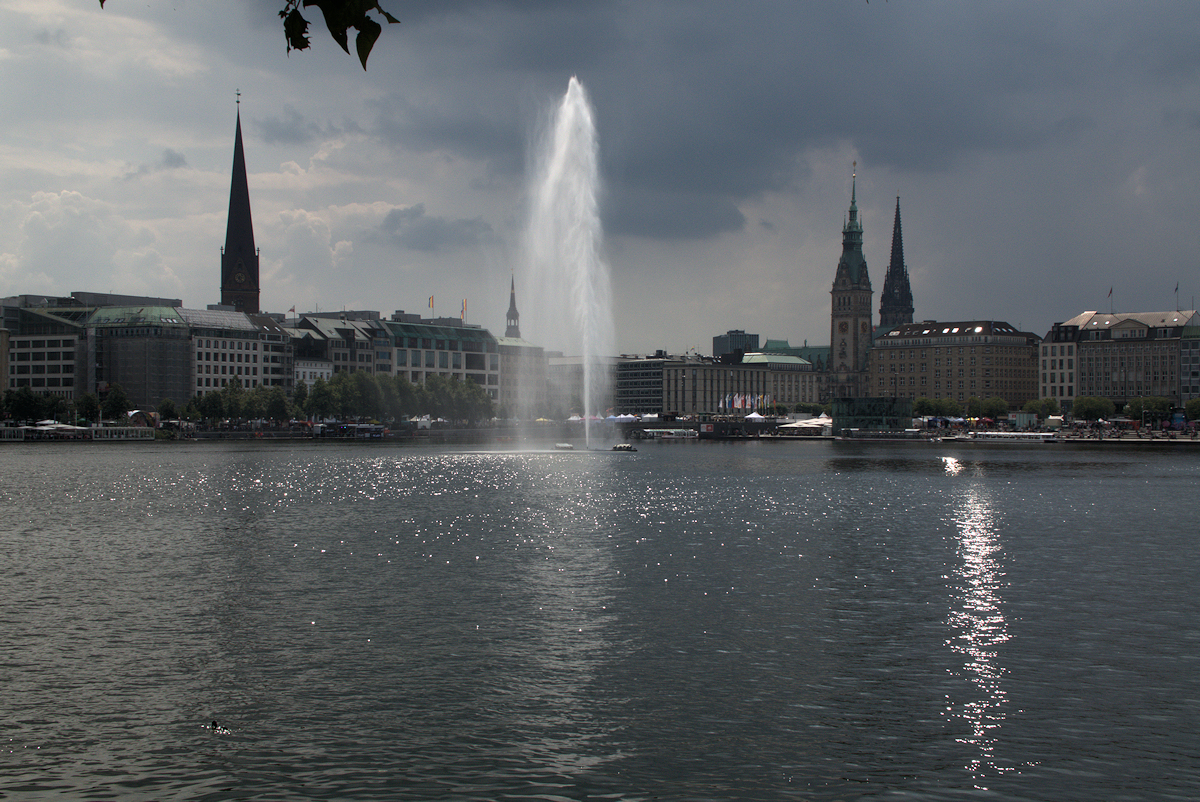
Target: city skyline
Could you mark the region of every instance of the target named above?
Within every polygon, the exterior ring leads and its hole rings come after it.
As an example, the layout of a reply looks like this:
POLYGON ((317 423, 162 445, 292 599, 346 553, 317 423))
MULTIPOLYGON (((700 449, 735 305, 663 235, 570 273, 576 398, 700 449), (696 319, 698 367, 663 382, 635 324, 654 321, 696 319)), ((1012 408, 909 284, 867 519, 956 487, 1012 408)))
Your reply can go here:
MULTIPOLYGON (((469 322, 502 332, 513 276, 521 306, 525 167, 540 121, 575 73, 589 89, 599 127, 607 256, 613 275, 619 352, 708 350, 713 336, 735 328, 799 343, 827 344, 830 296, 855 162, 864 254, 878 293, 887 269, 896 196, 900 195, 916 319, 1001 319, 1038 334, 1084 310, 1194 308, 1200 187, 1191 155, 1200 137, 1200 61, 1193 52, 1200 12, 1187 3, 951 6, 848 3, 615 7, 462 2, 432 9, 387 8, 403 21, 383 32, 365 72, 316 26, 312 50, 287 56, 272 3, 142 4, 49 0, 0 8, 0 72, 8 88, 0 150, 0 294, 93 291, 180 298, 193 309, 218 301, 238 90, 265 310, 345 308, 456 317, 466 299, 469 322)), ((536 322, 524 316, 523 335, 541 346, 536 322)))

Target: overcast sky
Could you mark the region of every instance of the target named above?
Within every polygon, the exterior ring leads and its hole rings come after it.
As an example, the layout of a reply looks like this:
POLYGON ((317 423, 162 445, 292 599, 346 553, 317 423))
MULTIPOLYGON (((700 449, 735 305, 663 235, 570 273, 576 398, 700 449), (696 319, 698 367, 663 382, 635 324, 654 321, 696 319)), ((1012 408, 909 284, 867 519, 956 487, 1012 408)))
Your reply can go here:
MULTIPOLYGON (((1200 6, 1194 2, 939 2, 836 0, 637 2, 557 0, 382 2, 403 23, 386 27, 364 71, 329 38, 314 7, 312 49, 288 55, 277 15, 283 0, 109 0, 103 11, 95 0, 3 0, 0 17, 0 295, 92 291, 176 297, 199 309, 219 299, 219 257, 226 221, 238 89, 265 310, 404 309, 456 317, 465 298, 468 319, 502 335, 511 275, 521 304, 528 170, 540 124, 576 74, 589 92, 598 128, 606 259, 612 271, 618 351, 711 351, 711 337, 733 328, 800 343, 828 344, 830 297, 854 164, 877 320, 898 195, 917 320, 999 319, 1038 333, 1085 310, 1160 311, 1193 305, 1200 288, 1200 6)), ((538 341, 537 321, 522 307, 522 333, 538 341)))

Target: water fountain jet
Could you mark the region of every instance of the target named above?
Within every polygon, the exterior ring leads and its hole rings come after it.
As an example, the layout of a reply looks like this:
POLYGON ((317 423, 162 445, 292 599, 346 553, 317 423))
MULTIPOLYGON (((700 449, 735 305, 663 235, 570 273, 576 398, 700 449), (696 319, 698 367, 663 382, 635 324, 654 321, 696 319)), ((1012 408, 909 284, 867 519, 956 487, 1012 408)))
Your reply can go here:
POLYGON ((531 294, 535 309, 532 326, 541 342, 581 355, 583 375, 582 409, 586 442, 590 447, 592 418, 603 412, 602 402, 610 398, 610 378, 606 358, 613 350, 610 274, 602 253, 603 233, 599 215, 598 147, 593 111, 583 86, 573 75, 563 98, 556 108, 535 155, 530 213, 525 242, 531 294))

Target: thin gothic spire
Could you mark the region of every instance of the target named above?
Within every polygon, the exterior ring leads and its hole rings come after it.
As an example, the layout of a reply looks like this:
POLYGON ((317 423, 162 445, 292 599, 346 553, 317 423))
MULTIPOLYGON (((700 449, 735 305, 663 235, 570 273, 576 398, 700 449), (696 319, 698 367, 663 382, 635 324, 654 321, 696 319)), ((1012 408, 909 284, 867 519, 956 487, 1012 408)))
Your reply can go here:
POLYGON ((507 326, 505 336, 520 339, 521 335, 519 327, 519 313, 517 309, 515 290, 515 275, 511 278, 510 289, 510 305, 507 314, 507 326))
POLYGON ((881 328, 913 323, 914 305, 907 267, 904 258, 899 196, 897 196, 891 255, 881 295, 880 318, 881 328))

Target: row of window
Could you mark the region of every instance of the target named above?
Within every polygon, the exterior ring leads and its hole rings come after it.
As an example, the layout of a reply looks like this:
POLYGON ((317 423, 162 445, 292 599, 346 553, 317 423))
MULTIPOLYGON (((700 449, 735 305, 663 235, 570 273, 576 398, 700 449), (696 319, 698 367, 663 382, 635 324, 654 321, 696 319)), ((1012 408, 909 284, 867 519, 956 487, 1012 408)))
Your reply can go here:
POLYGON ((252 362, 257 364, 258 358, 258 354, 245 354, 233 352, 203 352, 197 351, 197 362, 236 362, 240 363, 244 361, 248 363, 252 362))
POLYGON ((23 378, 10 377, 10 388, 27 387, 46 388, 73 387, 73 377, 23 378))
POLYGON ((258 367, 234 365, 202 365, 197 367, 197 374, 237 375, 258 376, 258 367))
POLYGON ((41 374, 54 374, 58 373, 71 374, 74 372, 74 364, 51 364, 15 365, 10 368, 11 372, 16 375, 41 374))
POLYGON ((14 362, 51 362, 64 361, 73 362, 75 358, 74 351, 69 351, 61 352, 52 351, 48 352, 17 352, 11 355, 14 362))
MULTIPOLYGON (((230 379, 226 378, 212 377, 205 377, 201 378, 197 377, 197 387, 214 388, 227 386, 230 379)), ((258 386, 258 381, 255 379, 251 379, 246 382, 243 382, 243 386, 250 388, 254 388, 258 386)))
POLYGON ((258 351, 258 341, 222 340, 206 339, 196 339, 197 347, 242 351, 258 351))

